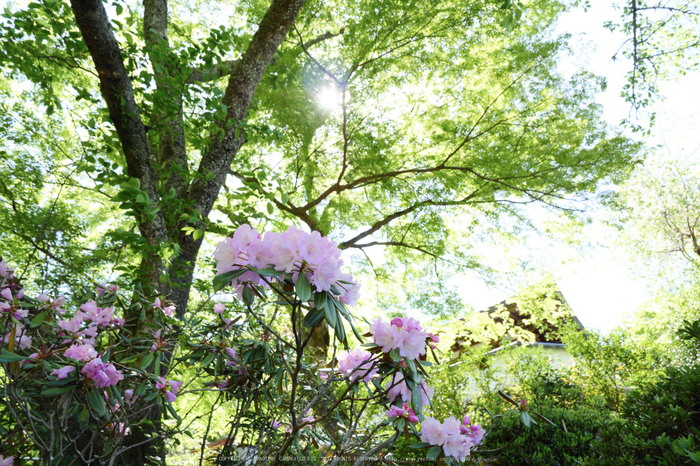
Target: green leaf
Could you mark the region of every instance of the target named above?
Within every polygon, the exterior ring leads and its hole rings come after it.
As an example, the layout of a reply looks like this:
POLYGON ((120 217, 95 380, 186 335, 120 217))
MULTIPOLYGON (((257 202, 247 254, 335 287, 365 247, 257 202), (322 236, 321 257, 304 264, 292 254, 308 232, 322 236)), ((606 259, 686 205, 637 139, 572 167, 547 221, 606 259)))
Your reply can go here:
POLYGON ((242 297, 244 302, 249 306, 253 304, 255 300, 256 296, 252 289, 248 286, 243 287, 242 297))
POLYGON ((311 290, 309 282, 305 272, 300 272, 297 281, 295 285, 295 290, 299 299, 303 302, 308 302, 311 297, 311 290))
POLYGON ((193 233, 193 240, 197 240, 203 236, 203 230, 199 229, 195 229, 193 233))
POLYGON ((515 407, 519 407, 519 404, 510 397, 500 390, 498 390, 498 394, 505 400, 509 402, 515 406, 515 407))
POLYGON ((323 307, 327 323, 328 322, 330 326, 335 328, 337 320, 337 313, 334 307, 327 305, 323 307))
POLYGON ((313 300, 316 308, 323 309, 326 305, 327 298, 327 294, 324 292, 315 292, 314 295, 313 300))
POLYGON ((304 327, 310 328, 318 322, 323 318, 325 314, 323 310, 316 308, 314 308, 305 315, 303 322, 304 327))
POLYGON ((411 398, 411 405, 416 415, 422 414, 422 398, 421 389, 420 385, 416 385, 412 391, 411 398))
POLYGON ((41 392, 41 395, 49 397, 61 395, 70 391, 74 389, 76 387, 72 386, 64 386, 62 387, 55 387, 47 389, 41 392))
POLYGON ((259 275, 263 276, 276 277, 282 275, 283 273, 276 270, 272 267, 268 267, 268 268, 259 269, 256 271, 259 275))
POLYGON ((554 427, 558 428, 558 425, 554 423, 542 415, 538 413, 532 413, 534 414, 541 419, 550 425, 554 427))
POLYGON ((402 430, 404 428, 405 424, 405 418, 399 418, 396 422, 396 427, 398 430, 402 430))
POLYGON ((442 447, 438 446, 432 446, 426 453, 426 457, 433 460, 437 458, 440 454, 442 451, 442 447))
POLYGON ((217 353, 210 353, 204 358, 200 364, 201 367, 205 367, 209 366, 214 359, 217 355, 217 353))
POLYGON ((433 445, 429 443, 423 442, 419 443, 417 443, 409 444, 408 447, 414 449, 423 449, 432 447, 433 445))
POLYGON ((527 428, 531 428, 531 422, 532 420, 528 413, 524 411, 520 412, 520 420, 523 425, 527 428))
POLYGON ((239 277, 245 273, 249 269, 243 268, 223 273, 215 276, 212 283, 215 291, 219 291, 229 284, 235 279, 239 277))
POLYGON ((395 363, 401 360, 401 358, 400 353, 398 348, 395 348, 390 351, 389 355, 395 363))
POLYGON ((152 362, 154 357, 153 353, 149 352, 144 358, 142 361, 140 365, 140 369, 143 370, 147 370, 147 369, 150 365, 152 362))
POLYGON ((0 352, 0 363, 7 363, 25 360, 29 358, 27 357, 18 355, 7 350, 7 349, 3 348, 0 352))
POLYGON ((85 423, 87 421, 89 414, 87 408, 83 408, 80 413, 79 416, 79 420, 81 423, 85 423))
POLYGON ((47 316, 47 312, 45 311, 44 311, 35 316, 31 321, 31 326, 32 328, 37 327, 43 323, 47 316))
POLYGON ((87 399, 94 412, 100 417, 104 416, 106 409, 104 399, 102 392, 97 390, 93 390, 87 394, 87 399))

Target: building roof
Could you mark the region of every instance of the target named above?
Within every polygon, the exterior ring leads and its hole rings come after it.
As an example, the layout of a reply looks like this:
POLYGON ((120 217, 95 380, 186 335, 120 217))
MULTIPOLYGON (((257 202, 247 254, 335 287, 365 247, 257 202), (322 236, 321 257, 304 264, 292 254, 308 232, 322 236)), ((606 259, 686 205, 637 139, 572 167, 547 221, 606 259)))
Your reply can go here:
MULTIPOLYGON (((538 327, 531 322, 532 315, 519 307, 517 300, 512 300, 505 300, 499 303, 479 312, 487 314, 496 323, 505 323, 503 318, 512 321, 512 326, 527 331, 533 335, 533 340, 521 341, 521 343, 551 344, 564 345, 559 336, 559 331, 562 325, 570 319, 578 326, 579 330, 584 330, 583 325, 572 311, 563 319, 555 321, 542 320, 538 327), (504 317, 503 311, 508 312, 504 317)), ((507 335, 502 335, 488 341, 482 341, 472 331, 457 337, 451 349, 457 356, 468 348, 483 344, 489 344, 493 351, 505 346, 509 346, 520 341, 507 335)), ((562 293, 558 289, 554 291, 555 310, 558 311, 563 306, 571 310, 562 293)))

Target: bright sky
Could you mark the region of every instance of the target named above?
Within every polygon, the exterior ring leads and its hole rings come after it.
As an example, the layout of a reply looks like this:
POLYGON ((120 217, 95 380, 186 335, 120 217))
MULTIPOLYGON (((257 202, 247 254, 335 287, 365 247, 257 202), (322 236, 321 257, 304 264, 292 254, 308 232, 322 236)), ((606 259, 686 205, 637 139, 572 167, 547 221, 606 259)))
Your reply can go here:
MULTIPOLYGON (((634 274, 624 251, 614 246, 615 233, 596 221, 585 229, 586 238, 596 245, 584 252, 537 238, 528 238, 528 246, 519 252, 533 256, 533 245, 546 268, 556 277, 559 287, 576 314, 587 328, 597 328, 606 332, 621 323, 623 315, 632 311, 645 300, 646 283, 634 274)), ((573 35, 571 45, 576 54, 572 57, 563 57, 559 66, 565 73, 584 66, 596 74, 607 78, 608 90, 598 96, 598 102, 603 105, 605 117, 609 123, 616 124, 628 115, 630 108, 619 95, 630 63, 623 60, 610 61, 625 38, 603 28, 603 23, 618 17, 609 0, 591 0, 591 6, 587 13, 577 10, 565 14, 559 22, 558 33, 568 32, 573 35)), ((666 100, 656 105, 657 123, 652 136, 644 141, 652 145, 664 145, 672 156, 681 159, 700 156, 700 133, 694 125, 700 115, 700 92, 697 85, 700 80, 700 73, 686 76, 678 83, 664 83, 660 88, 666 100)), ((465 276, 454 279, 459 284, 463 300, 477 310, 485 308, 511 296, 514 290, 507 287, 489 288, 477 276, 465 276)))

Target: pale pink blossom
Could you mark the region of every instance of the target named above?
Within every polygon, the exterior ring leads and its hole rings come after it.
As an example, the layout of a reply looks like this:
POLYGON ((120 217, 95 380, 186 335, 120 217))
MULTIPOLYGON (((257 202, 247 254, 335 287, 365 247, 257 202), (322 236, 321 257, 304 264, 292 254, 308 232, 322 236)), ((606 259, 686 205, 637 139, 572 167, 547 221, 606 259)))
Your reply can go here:
POLYGON ((92 346, 83 344, 75 343, 65 350, 64 356, 70 358, 80 361, 86 361, 97 357, 98 353, 92 346))
POLYGON ((374 342, 381 347, 383 352, 387 353, 396 348, 398 348, 399 340, 399 332, 396 327, 377 317, 370 326, 369 330, 372 334, 374 338, 374 342))
POLYGON ((54 375, 59 380, 67 378, 68 374, 69 374, 75 370, 75 367, 71 366, 65 366, 61 368, 53 370, 50 375, 54 375))
MULTIPOLYGON (((4 456, 0 454, 0 466, 12 466, 14 461, 14 456, 9 456, 6 458, 2 457, 4 456)), ((0 274, 1 276, 1 272, 0 274)))
POLYGON ((46 303, 46 302, 50 301, 50 300, 49 296, 43 293, 42 293, 37 296, 37 300, 42 303, 46 303))
POLYGON ((276 420, 273 419, 271 422, 271 427, 276 430, 283 425, 281 423, 276 420))
POLYGON ((427 332, 416 330, 409 331, 405 330, 399 333, 398 342, 399 354, 403 357, 413 360, 418 359, 420 355, 426 354, 426 344, 427 332))
POLYGON ((176 308, 175 306, 168 306, 164 308, 163 307, 163 312, 169 317, 174 317, 174 315, 176 308))
POLYGON ((177 394, 179 390, 183 384, 183 382, 175 381, 172 380, 168 381, 164 377, 160 376, 156 385, 156 389, 164 393, 166 400, 171 403, 175 402, 177 398, 177 394))
POLYGON ((351 382, 359 378, 369 383, 371 379, 378 371, 376 360, 372 358, 372 354, 358 347, 350 352, 345 351, 341 351, 338 356, 338 371, 348 377, 351 382))
POLYGON ((124 378, 123 374, 115 368, 113 364, 104 362, 99 358, 94 358, 85 365, 81 371, 85 376, 94 381, 96 387, 104 387, 114 385, 124 378))
MULTIPOLYGON (((5 277, 6 277, 12 272, 9 268, 7 263, 5 260, 1 260, 0 263, 0 276, 5 277)), ((1 455, 0 458, 2 458, 1 455)))
POLYGON ((222 303, 216 303, 214 306, 214 312, 218 314, 222 314, 225 310, 225 305, 222 303))
POLYGON ((9 301, 11 301, 13 300, 12 293, 10 288, 4 288, 0 293, 1 296, 5 299, 9 301))

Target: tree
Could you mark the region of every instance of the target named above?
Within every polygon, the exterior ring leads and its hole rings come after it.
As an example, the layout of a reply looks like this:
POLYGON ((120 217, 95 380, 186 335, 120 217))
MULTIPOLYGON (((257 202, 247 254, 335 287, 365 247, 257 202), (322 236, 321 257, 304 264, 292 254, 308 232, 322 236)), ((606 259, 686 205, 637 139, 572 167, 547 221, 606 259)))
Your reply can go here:
POLYGON ((607 21, 605 27, 623 32, 627 38, 612 59, 616 60, 618 52, 632 61, 632 68, 627 74, 627 84, 623 90, 622 94, 635 110, 646 107, 658 96, 658 83, 662 80, 672 79, 698 67, 698 47, 700 47, 700 36, 697 26, 700 19, 700 3, 696 0, 649 1, 644 0, 628 0, 620 7, 621 17, 619 22, 607 21))
MULTIPOLYGON (((380 245, 395 251, 386 269, 396 268, 409 279, 440 282, 441 264, 450 268, 479 266, 476 238, 486 223, 502 229, 501 216, 518 216, 518 204, 540 202, 568 210, 603 183, 617 182, 626 175, 636 147, 601 123, 599 109, 590 99, 598 84, 585 72, 567 82, 555 72, 556 56, 566 44, 564 38, 550 39, 547 30, 565 5, 554 1, 538 1, 509 31, 501 26, 513 13, 498 2, 407 2, 308 3, 295 24, 300 2, 253 2, 237 5, 247 21, 208 29, 181 4, 160 1, 137 6, 116 1, 106 11, 100 2, 34 2, 24 10, 7 11, 2 33, 6 86, 4 105, 8 108, 9 174, 21 185, 34 173, 34 188, 22 193, 5 186, 6 216, 26 226, 33 208, 37 218, 74 218, 64 193, 96 200, 85 187, 121 203, 121 213, 109 204, 73 229, 87 228, 96 239, 105 215, 112 215, 109 237, 93 241, 93 251, 80 251, 81 235, 66 235, 49 221, 33 220, 43 233, 29 240, 10 234, 29 264, 38 260, 38 249, 54 270, 107 261, 131 275, 139 270, 150 287, 170 297, 184 316, 205 230, 225 233, 211 218, 221 188, 229 192, 217 207, 236 225, 257 217, 261 223, 297 221, 334 236, 344 248, 361 250, 380 245), (31 197, 41 185, 40 177, 62 163, 54 183, 66 186, 51 208, 31 197), (22 172, 21 149, 54 163, 42 168, 24 160, 34 171, 22 172), (334 109, 318 105, 318 91, 340 100, 334 109), (12 113, 17 100, 29 101, 34 113, 12 113), (435 267, 401 265, 427 258, 435 267), (140 257, 140 264, 119 246, 126 244, 140 257), (56 238, 73 240, 61 250, 56 238), (260 200, 269 204, 267 213, 260 212, 260 200)), ((410 302, 440 302, 445 294, 420 290, 420 298, 410 302)))

